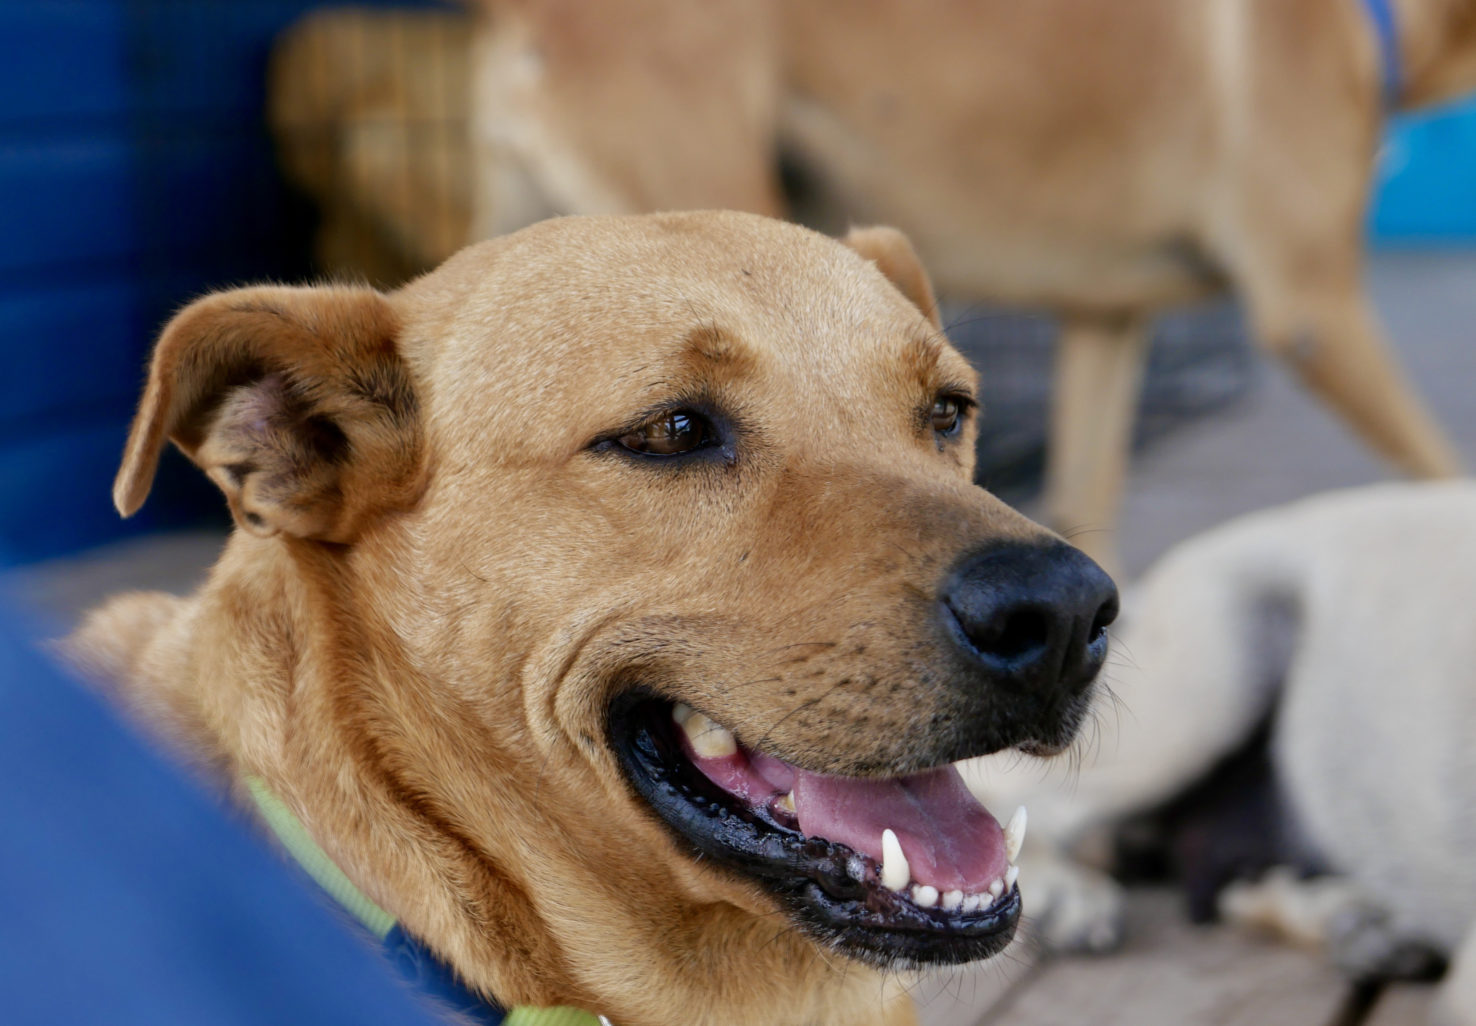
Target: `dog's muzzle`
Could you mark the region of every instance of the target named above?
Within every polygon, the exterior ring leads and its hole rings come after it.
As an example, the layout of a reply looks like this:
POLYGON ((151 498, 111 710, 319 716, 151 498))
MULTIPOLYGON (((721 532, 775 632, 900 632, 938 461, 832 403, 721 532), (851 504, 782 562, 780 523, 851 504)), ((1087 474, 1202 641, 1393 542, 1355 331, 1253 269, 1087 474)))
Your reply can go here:
POLYGON ((954 766, 889 778, 846 778, 814 773, 741 744, 731 732, 702 713, 637 693, 616 702, 610 723, 618 757, 635 789, 687 847, 758 882, 784 904, 798 924, 822 941, 852 957, 887 967, 971 961, 996 954, 1011 940, 1020 911, 1015 860, 1024 832, 1023 812, 1005 829, 967 790, 954 766))
POLYGON ((1071 741, 1106 653, 1106 629, 1117 613, 1116 588, 1097 566, 1069 545, 997 544, 964 556, 945 576, 936 597, 936 620, 922 629, 942 666, 933 714, 902 730, 926 745, 928 757, 891 762, 897 775, 840 776, 812 771, 750 745, 709 714, 638 688, 616 698, 610 709, 609 738, 627 778, 639 795, 693 853, 736 871, 776 897, 797 924, 826 944, 854 958, 885 967, 964 962, 992 956, 1012 938, 1021 911, 1015 861, 1025 829, 1023 809, 1004 828, 967 789, 953 761, 1014 746, 1046 752, 1071 741))

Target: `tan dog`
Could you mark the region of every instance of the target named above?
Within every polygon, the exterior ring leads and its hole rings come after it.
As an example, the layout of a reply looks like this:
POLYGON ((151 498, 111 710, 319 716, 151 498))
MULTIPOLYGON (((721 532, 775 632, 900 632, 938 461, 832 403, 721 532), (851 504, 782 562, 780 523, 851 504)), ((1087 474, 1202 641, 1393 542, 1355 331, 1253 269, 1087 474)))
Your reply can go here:
MULTIPOLYGON (((1231 288, 1246 301, 1257 338, 1382 455, 1411 475, 1448 476, 1460 465, 1388 352, 1361 283, 1363 219, 1383 111, 1381 54, 1363 0, 977 0, 793 0, 789 2, 640 0, 585 4, 556 0, 479 0, 471 62, 472 238, 493 236, 552 213, 612 213, 694 206, 773 211, 780 151, 801 168, 824 209, 795 211, 824 229, 881 220, 907 230, 948 298, 1040 307, 1062 316, 1046 502, 1049 518, 1094 553, 1110 556, 1149 316, 1166 306, 1231 288)), ((1476 87, 1476 0, 1392 0, 1403 74, 1398 106, 1427 105, 1476 87)))
POLYGON ((188 307, 163 332, 115 489, 125 514, 143 503, 161 447, 171 438, 223 489, 239 526, 205 587, 195 596, 126 595, 90 616, 74 646, 127 705, 237 790, 252 775, 276 790, 348 876, 481 992, 504 1004, 572 1004, 630 1024, 908 1023, 913 1014, 892 970, 985 957, 1007 944, 1020 910, 1011 862, 1019 844, 965 790, 950 762, 1007 747, 1050 753, 1069 743, 1090 699, 1117 600, 1109 580, 1082 555, 971 484, 973 372, 921 312, 932 300, 909 245, 890 229, 855 233, 851 246, 750 214, 555 220, 470 249, 401 290, 260 287, 215 294, 188 307))

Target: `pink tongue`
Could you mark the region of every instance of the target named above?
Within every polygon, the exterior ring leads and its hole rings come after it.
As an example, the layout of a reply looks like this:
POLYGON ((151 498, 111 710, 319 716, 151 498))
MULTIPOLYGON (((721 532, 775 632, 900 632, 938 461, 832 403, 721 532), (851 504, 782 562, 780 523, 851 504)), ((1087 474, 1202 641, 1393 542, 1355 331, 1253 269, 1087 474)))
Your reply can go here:
POLYGON ((1001 826, 969 792, 956 768, 949 766, 916 775, 885 780, 856 779, 818 775, 800 769, 793 794, 800 828, 806 835, 823 837, 846 845, 882 862, 882 830, 890 828, 898 837, 914 882, 931 885, 939 890, 985 891, 993 880, 1003 877, 1008 867, 1001 826))
POLYGON ((804 834, 841 843, 882 863, 882 830, 893 830, 909 863, 912 881, 948 891, 982 892, 1008 868, 1001 826, 967 789, 957 770, 950 766, 910 776, 879 780, 838 777, 812 773, 767 755, 740 748, 736 754, 714 759, 697 756, 684 739, 685 755, 714 783, 756 806, 765 806, 769 798, 792 788, 799 827, 804 834))

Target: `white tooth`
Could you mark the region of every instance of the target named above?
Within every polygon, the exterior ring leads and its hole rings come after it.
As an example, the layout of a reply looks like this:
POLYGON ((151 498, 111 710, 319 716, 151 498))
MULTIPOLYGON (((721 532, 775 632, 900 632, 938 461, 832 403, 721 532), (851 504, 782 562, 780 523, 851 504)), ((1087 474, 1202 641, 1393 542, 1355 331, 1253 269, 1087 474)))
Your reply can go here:
POLYGON ((965 899, 962 890, 955 889, 944 892, 941 896, 941 906, 946 910, 952 911, 959 909, 965 899))
POLYGON ((737 743, 732 733, 703 714, 690 709, 682 726, 695 753, 702 758, 720 758, 733 755, 737 752, 737 743))
POLYGON ((1004 891, 1005 885, 1003 879, 997 879, 990 883, 988 890, 991 897, 997 899, 1004 891))
POLYGON ((891 829, 884 829, 882 840, 883 857, 881 877, 882 884, 889 889, 899 892, 905 889, 910 881, 910 867, 896 835, 891 829))
POLYGON ((930 908, 935 906, 939 899, 939 893, 936 888, 928 885, 914 885, 912 892, 914 903, 923 908, 930 908))
POLYGON ((1022 805, 1015 812, 1004 829, 1005 850, 1008 862, 1014 863, 1018 856, 1025 837, 1027 822, 1026 808, 1022 805))
POLYGON ((961 908, 964 913, 971 913, 976 911, 982 907, 984 903, 984 899, 982 895, 975 893, 964 897, 961 908))
POLYGON ((1008 869, 1005 878, 1005 889, 1013 888, 1019 876, 1019 866, 1011 864, 1008 869))
POLYGON ((673 706, 672 713, 673 720, 680 725, 684 725, 693 712, 691 707, 681 703, 678 703, 673 706))

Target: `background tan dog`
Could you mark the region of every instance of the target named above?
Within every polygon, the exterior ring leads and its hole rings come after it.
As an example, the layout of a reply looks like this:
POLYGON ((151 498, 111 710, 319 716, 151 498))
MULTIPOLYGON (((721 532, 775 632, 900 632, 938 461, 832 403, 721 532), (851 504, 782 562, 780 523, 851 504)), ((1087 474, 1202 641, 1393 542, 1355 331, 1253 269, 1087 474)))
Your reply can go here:
MULTIPOLYGON (((497 234, 553 212, 630 212, 691 205, 774 211, 779 153, 787 153, 809 183, 800 217, 833 230, 851 220, 895 223, 912 235, 946 297, 1042 307, 1062 316, 1046 500, 1049 520, 1109 562, 1149 316, 1163 307, 1230 287, 1247 301, 1255 336, 1378 452, 1407 473, 1434 477, 1458 472, 1459 461, 1390 357, 1362 286, 1362 225, 1384 104, 1381 64, 1372 25, 1358 0, 1134 0, 868 2, 716 3, 696 7, 667 0, 575 5, 554 0, 482 0, 471 56, 472 238, 497 234)), ((1432 103, 1476 86, 1476 5, 1469 0, 1403 0, 1394 4, 1405 76, 1399 106, 1432 103)))
POLYGON ((471 249, 403 289, 257 287, 215 294, 190 305, 162 334, 114 494, 125 514, 144 502, 162 445, 172 438, 225 492, 238 527, 205 587, 190 599, 151 594, 120 597, 88 618, 73 646, 127 705, 237 792, 248 775, 265 780, 353 880, 478 989, 503 1004, 576 1004, 625 1024, 909 1023, 911 1008, 888 969, 988 956, 1006 944, 1019 914, 1011 841, 946 764, 1001 747, 1059 751, 1085 714, 1117 601, 1110 582, 1087 558, 971 485, 973 373, 925 315, 932 296, 906 240, 888 229, 856 233, 850 248, 799 228, 741 213, 556 220, 471 249), (899 828, 901 862, 870 820, 907 806, 921 818, 899 828))

